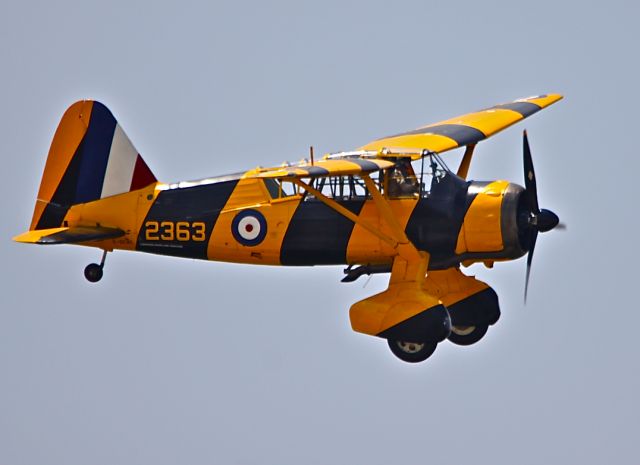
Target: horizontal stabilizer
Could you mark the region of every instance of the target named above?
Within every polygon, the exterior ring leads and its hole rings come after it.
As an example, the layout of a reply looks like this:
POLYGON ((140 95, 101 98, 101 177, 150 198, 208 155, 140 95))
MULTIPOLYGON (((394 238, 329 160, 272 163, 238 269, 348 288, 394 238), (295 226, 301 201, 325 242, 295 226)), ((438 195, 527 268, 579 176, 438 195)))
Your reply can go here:
POLYGON ((125 231, 117 228, 97 227, 62 227, 57 228, 28 231, 13 238, 16 242, 40 244, 69 244, 117 238, 124 235, 125 231))

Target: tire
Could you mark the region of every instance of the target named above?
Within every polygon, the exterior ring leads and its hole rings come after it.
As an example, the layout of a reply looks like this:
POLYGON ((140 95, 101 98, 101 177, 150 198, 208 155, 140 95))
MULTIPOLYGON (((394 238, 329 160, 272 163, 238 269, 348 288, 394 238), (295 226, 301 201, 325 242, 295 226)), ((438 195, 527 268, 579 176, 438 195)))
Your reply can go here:
POLYGON ((404 361, 410 363, 416 363, 421 362, 429 358, 434 352, 437 346, 437 342, 427 342, 417 343, 394 340, 388 339, 388 344, 391 351, 395 356, 404 361))
POLYGON ((474 326, 452 326, 451 333, 448 338, 452 343, 463 346, 466 346, 474 344, 481 340, 487 332, 488 328, 488 323, 481 323, 474 326))
POLYGON ((93 283, 97 282, 101 280, 103 276, 103 268, 99 264, 93 263, 88 265, 87 265, 84 271, 84 276, 88 281, 93 283))

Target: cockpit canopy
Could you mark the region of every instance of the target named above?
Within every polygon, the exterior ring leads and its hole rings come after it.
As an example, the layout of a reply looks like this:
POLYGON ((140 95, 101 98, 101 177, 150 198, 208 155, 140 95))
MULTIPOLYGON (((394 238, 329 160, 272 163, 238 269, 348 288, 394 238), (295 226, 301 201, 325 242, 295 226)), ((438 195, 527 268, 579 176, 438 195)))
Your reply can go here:
MULTIPOLYGON (((394 160, 395 163, 393 167, 371 173, 371 177, 377 187, 384 196, 390 199, 419 198, 427 198, 435 183, 439 183, 445 176, 453 174, 438 155, 430 155, 419 161, 412 163, 410 157, 400 157, 394 160)), ((326 196, 334 200, 350 200, 370 198, 369 192, 361 178, 355 175, 346 175, 342 176, 335 176, 319 177, 311 180, 310 185, 326 196)), ((302 190, 297 185, 290 181, 273 178, 265 178, 264 182, 272 198, 277 199, 302 194, 302 190)), ((316 200, 312 194, 307 193, 304 200, 316 200)))

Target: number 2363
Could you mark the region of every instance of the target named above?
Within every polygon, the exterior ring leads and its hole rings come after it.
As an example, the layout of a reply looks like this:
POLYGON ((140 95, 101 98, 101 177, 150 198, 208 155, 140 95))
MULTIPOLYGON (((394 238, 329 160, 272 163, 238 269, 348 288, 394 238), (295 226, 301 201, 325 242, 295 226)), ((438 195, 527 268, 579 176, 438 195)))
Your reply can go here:
POLYGON ((145 239, 149 241, 173 241, 177 240, 182 242, 191 241, 201 242, 206 240, 205 231, 206 227, 204 222, 195 222, 191 223, 185 221, 181 222, 163 221, 147 221, 145 224, 145 239))

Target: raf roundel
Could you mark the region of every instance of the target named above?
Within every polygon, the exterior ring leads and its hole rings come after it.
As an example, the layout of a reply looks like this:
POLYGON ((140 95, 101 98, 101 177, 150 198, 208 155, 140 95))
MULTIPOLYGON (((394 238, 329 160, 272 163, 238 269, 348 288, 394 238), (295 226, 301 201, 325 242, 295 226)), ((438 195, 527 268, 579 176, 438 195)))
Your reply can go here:
POLYGON ((232 233, 235 239, 241 244, 247 246, 254 246, 260 244, 266 236, 267 230, 267 222, 263 215, 258 211, 249 209, 241 212, 236 215, 232 222, 232 233))

